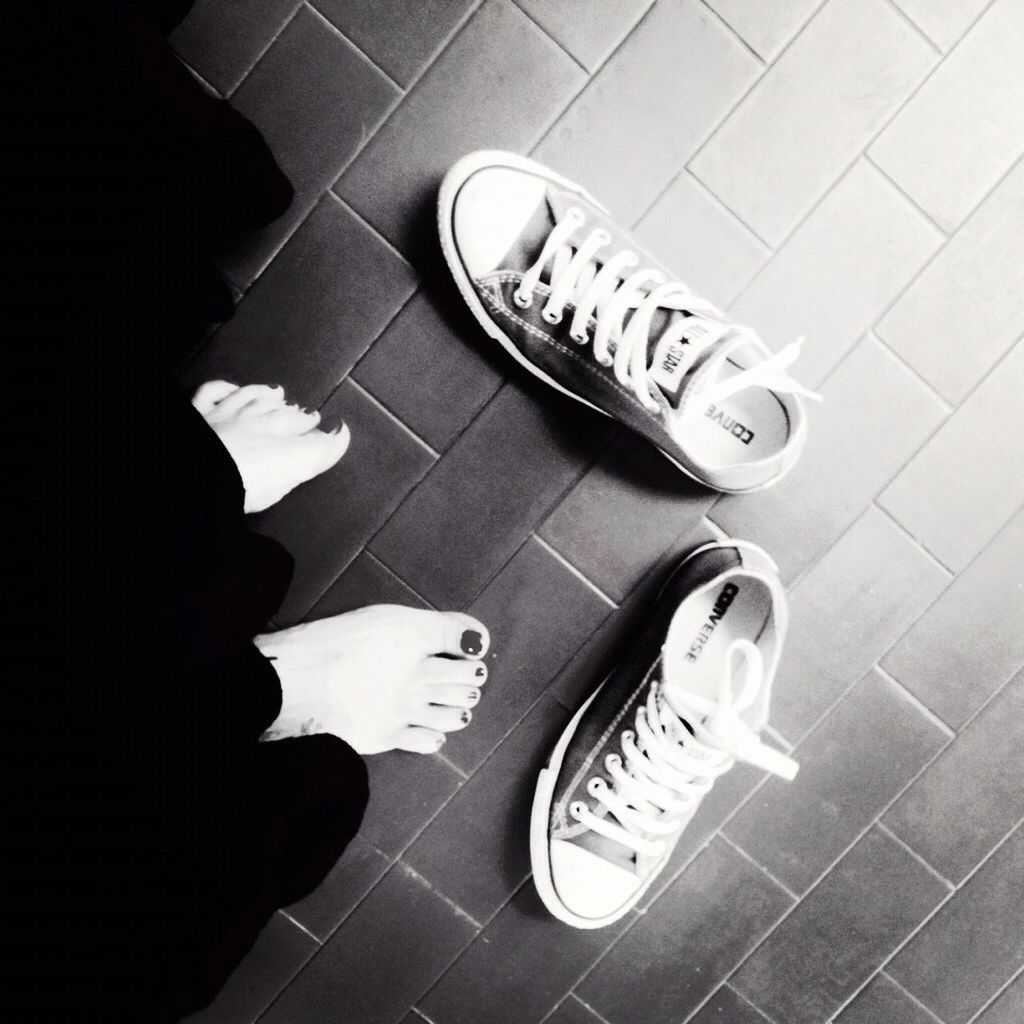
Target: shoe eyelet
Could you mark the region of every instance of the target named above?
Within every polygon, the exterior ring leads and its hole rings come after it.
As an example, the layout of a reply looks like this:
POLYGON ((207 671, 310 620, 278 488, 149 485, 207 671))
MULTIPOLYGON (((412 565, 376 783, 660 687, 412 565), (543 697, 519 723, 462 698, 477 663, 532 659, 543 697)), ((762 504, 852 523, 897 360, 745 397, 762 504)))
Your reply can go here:
POLYGON ((635 732, 632 730, 623 730, 621 736, 623 743, 628 741, 632 741, 635 737, 635 732))
POLYGON ((601 365, 605 367, 609 367, 613 366, 614 362, 613 358, 609 356, 597 356, 597 362, 601 365))
POLYGON ((587 790, 592 796, 596 796, 606 788, 606 784, 603 778, 597 776, 592 778, 591 778, 587 784, 587 790))
POLYGON ((566 215, 581 226, 586 220, 583 210, 578 207, 574 206, 567 209, 566 215))
POLYGON ((513 300, 518 307, 523 309, 527 309, 531 307, 533 302, 533 294, 528 292, 522 292, 517 288, 513 293, 513 300))
POLYGON ((605 764, 608 769, 616 768, 620 767, 622 763, 622 759, 620 755, 616 753, 613 753, 606 756, 605 760, 605 764))
POLYGON ((582 333, 578 334, 570 330, 570 339, 574 342, 580 345, 584 345, 588 343, 589 339, 588 335, 585 330, 582 333))
POLYGON ((613 239, 610 231, 604 228, 597 228, 595 233, 601 245, 610 245, 613 239))
POLYGON ((541 312, 542 319, 547 323, 551 325, 557 325, 562 321, 563 317, 562 311, 550 310, 546 307, 541 312))
POLYGON ((586 811, 586 805, 581 801, 573 801, 569 807, 569 812, 571 816, 579 820, 586 811))

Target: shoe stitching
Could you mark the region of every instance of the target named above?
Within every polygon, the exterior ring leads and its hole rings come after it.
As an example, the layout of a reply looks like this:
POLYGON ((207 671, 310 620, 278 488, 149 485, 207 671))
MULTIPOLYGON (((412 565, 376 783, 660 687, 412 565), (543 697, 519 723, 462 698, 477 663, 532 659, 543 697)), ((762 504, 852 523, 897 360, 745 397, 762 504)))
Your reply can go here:
MULTIPOLYGON (((647 687, 651 679, 661 662, 660 655, 645 674, 642 680, 631 694, 611 723, 592 748, 590 753, 570 781, 565 791, 567 795, 572 793, 580 784, 583 777, 589 773, 596 759, 597 754, 608 742, 611 737, 618 729, 621 722, 636 702, 642 690, 647 687)), ((556 808, 566 805, 566 798, 562 798, 554 804, 556 808)))
MULTIPOLYGON (((526 329, 531 335, 547 343, 576 362, 603 383, 610 385, 639 410, 650 418, 650 413, 632 394, 624 389, 616 380, 610 379, 589 361, 585 360, 576 352, 557 341, 519 316, 503 302, 499 302, 491 293, 483 290, 482 295, 494 312, 503 313, 526 329)), ((519 280, 521 275, 504 274, 487 280, 507 283, 519 280)))

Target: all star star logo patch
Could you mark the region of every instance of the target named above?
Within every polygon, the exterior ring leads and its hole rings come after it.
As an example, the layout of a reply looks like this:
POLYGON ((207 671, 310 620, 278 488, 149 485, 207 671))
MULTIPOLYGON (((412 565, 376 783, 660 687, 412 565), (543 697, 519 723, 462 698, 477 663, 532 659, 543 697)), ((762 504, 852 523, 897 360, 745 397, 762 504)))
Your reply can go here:
POLYGON ((749 445, 754 438, 754 432, 749 428, 712 403, 708 407, 705 412, 706 417, 736 438, 745 445, 749 445))
POLYGON ((692 641, 689 649, 685 655, 685 659, 692 664, 697 662, 705 646, 719 624, 724 618, 739 591, 739 587, 733 583, 726 583, 715 600, 712 611, 707 620, 703 623, 692 641))

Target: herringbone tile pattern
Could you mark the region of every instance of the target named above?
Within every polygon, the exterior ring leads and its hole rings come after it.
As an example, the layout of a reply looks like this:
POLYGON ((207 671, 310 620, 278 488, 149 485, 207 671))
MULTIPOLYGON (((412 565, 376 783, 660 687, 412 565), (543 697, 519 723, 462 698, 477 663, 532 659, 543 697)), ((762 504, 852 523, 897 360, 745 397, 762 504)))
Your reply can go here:
POLYGON ((372 802, 363 831, 319 892, 280 913, 200 1023, 514 1024, 764 1024, 983 1024, 1024 1019, 1024 786, 1024 444, 1024 0, 274 0, 202 0, 174 39, 184 61, 260 126, 298 188, 294 210, 222 260, 243 296, 235 319, 215 334, 184 375, 188 384, 215 376, 285 385, 292 397, 351 423, 353 447, 336 470, 290 496, 255 525, 288 543, 299 563, 282 624, 384 600, 473 609, 494 633, 490 684, 473 726, 431 759, 398 754, 371 758, 372 802), (807 335, 802 379, 824 392, 804 459, 783 485, 761 495, 714 499, 630 436, 526 380, 474 326, 446 280, 432 226, 436 185, 454 158, 481 145, 528 151, 588 185, 688 282, 754 325, 773 346, 807 335), (644 910, 606 931, 575 932, 546 917, 528 879, 527 814, 536 772, 558 732, 627 635, 664 566, 716 526, 767 546, 792 590, 792 633, 777 685, 774 732, 804 765, 789 787, 740 767, 709 797, 644 910))

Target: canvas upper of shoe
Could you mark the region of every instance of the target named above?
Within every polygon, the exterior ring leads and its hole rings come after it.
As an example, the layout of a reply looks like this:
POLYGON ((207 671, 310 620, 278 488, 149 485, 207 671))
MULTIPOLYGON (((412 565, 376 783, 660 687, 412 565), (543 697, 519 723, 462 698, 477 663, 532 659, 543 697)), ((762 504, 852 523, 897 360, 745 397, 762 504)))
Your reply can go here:
POLYGON ((741 760, 790 779, 797 772, 795 762, 759 741, 757 734, 766 722, 771 686, 785 630, 784 598, 770 560, 753 546, 725 544, 708 546, 684 561, 665 588, 647 626, 628 657, 607 678, 567 734, 547 817, 547 863, 535 866, 542 895, 555 914, 581 927, 602 926, 622 916, 638 899, 660 871, 699 804, 719 776, 741 760), (725 625, 730 614, 739 620, 730 632, 725 625))
POLYGON ((449 238, 453 252, 445 251, 464 287, 470 286, 499 340, 536 374, 644 434, 691 475, 717 489, 741 492, 773 483, 793 464, 802 445, 806 428, 800 397, 815 397, 785 372, 799 354, 799 341, 773 356, 751 329, 737 323, 682 284, 631 239, 587 193, 534 162, 506 153, 473 154, 454 168, 442 190, 442 239, 449 238))

